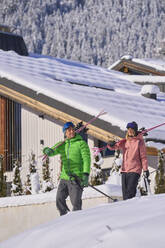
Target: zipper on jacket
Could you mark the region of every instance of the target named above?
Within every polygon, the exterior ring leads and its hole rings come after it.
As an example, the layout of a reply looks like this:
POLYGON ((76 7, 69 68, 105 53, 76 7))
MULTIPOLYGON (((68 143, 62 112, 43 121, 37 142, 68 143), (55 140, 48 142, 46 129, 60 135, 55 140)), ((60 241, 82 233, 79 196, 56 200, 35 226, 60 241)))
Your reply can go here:
POLYGON ((71 173, 70 168, 69 154, 70 144, 70 140, 68 140, 69 146, 68 144, 67 154, 67 158, 68 170, 68 174, 70 174, 71 173))

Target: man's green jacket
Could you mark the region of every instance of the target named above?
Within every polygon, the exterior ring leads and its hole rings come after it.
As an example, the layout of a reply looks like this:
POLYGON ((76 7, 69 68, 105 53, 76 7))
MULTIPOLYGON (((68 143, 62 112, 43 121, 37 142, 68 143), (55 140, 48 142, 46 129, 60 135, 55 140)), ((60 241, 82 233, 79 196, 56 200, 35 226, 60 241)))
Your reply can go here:
POLYGON ((54 156, 58 154, 62 155, 61 156, 62 164, 62 169, 60 177, 61 179, 70 180, 70 176, 69 178, 70 173, 72 174, 76 174, 81 180, 82 178, 83 173, 90 173, 90 167, 91 159, 89 147, 79 134, 76 134, 74 138, 68 139, 61 145, 59 147, 55 148, 60 142, 56 144, 52 147, 53 151, 49 156, 54 156))

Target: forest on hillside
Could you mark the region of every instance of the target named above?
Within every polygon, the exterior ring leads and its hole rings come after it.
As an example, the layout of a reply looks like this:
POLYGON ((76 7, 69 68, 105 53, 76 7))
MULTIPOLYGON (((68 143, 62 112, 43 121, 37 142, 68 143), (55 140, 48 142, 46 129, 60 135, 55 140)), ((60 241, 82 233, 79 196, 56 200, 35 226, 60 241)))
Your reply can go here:
POLYGON ((165 0, 34 0, 0 0, 0 24, 9 26, 13 32, 23 36, 29 52, 42 54, 79 61, 102 66, 107 67, 124 55, 128 54, 138 58, 153 58, 158 55, 157 51, 161 41, 165 39, 165 0))

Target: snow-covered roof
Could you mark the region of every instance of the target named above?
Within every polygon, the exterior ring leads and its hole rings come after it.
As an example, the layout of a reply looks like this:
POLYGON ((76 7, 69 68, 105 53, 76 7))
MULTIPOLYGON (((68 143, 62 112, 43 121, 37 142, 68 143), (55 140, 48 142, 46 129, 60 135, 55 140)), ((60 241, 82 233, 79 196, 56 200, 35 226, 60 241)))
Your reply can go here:
POLYGON ((132 61, 137 63, 152 67, 153 68, 154 68, 159 71, 165 71, 165 60, 159 59, 153 59, 149 58, 143 59, 133 58, 132 61))
POLYGON ((142 75, 129 75, 125 73, 124 72, 122 76, 121 74, 121 78, 127 80, 131 81, 132 82, 143 83, 158 84, 165 84, 165 76, 154 76, 144 75, 146 76, 142 75))
MULTIPOLYGON (((2 81, 5 78, 33 90, 38 94, 42 93, 44 95, 73 107, 91 115, 97 115, 100 110, 103 109, 108 113, 99 118, 116 126, 117 126, 122 130, 126 130, 126 123, 134 120, 139 124, 139 128, 144 126, 144 127, 149 128, 155 125, 165 122, 165 114, 164 110, 165 106, 165 102, 145 98, 140 94, 141 86, 127 80, 121 78, 122 73, 102 68, 97 66, 56 58, 45 56, 30 54, 30 56, 21 56, 12 51, 7 52, 0 50, 0 76, 2 81)), ((165 139, 165 126, 156 129, 149 133, 149 138, 165 139)), ((164 94, 161 98, 165 100, 164 94)))
POLYGON ((156 70, 157 71, 164 71, 165 73, 165 60, 161 59, 157 59, 145 58, 144 59, 134 58, 133 57, 129 55, 124 55, 126 56, 121 57, 121 59, 120 59, 114 63, 109 67, 109 69, 113 69, 115 67, 124 60, 129 61, 131 61, 138 64, 145 66, 150 67, 156 70))

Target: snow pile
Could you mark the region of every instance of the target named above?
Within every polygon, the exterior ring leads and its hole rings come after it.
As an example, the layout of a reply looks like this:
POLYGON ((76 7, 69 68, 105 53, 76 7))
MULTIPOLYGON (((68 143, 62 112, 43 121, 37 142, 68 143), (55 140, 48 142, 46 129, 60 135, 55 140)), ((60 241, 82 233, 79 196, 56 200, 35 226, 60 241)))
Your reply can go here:
POLYGON ((149 93, 150 94, 158 94, 160 91, 159 87, 155 85, 144 85, 141 90, 141 94, 143 94, 141 95, 149 93))
POLYGON ((121 57, 121 60, 132 60, 133 58, 133 56, 131 55, 125 55, 121 57))
POLYGON ((40 187, 39 176, 37 172, 33 173, 32 172, 30 176, 31 184, 31 189, 32 187, 31 193, 34 194, 38 194, 40 189, 40 187))
POLYGON ((75 212, 72 212, 64 216, 58 218, 46 224, 41 225, 16 236, 6 241, 1 243, 0 247, 5 248, 11 248, 15 247, 20 248, 38 247, 43 248, 52 248, 56 247, 63 248, 65 247, 70 248, 82 248, 86 247, 95 248, 108 248, 110 247, 121 248, 125 247, 130 248, 144 248, 148 247, 153 248, 157 247, 164 248, 164 233, 165 213, 164 209, 165 203, 165 194, 158 195, 139 197, 129 200, 106 204, 93 208, 75 212))

